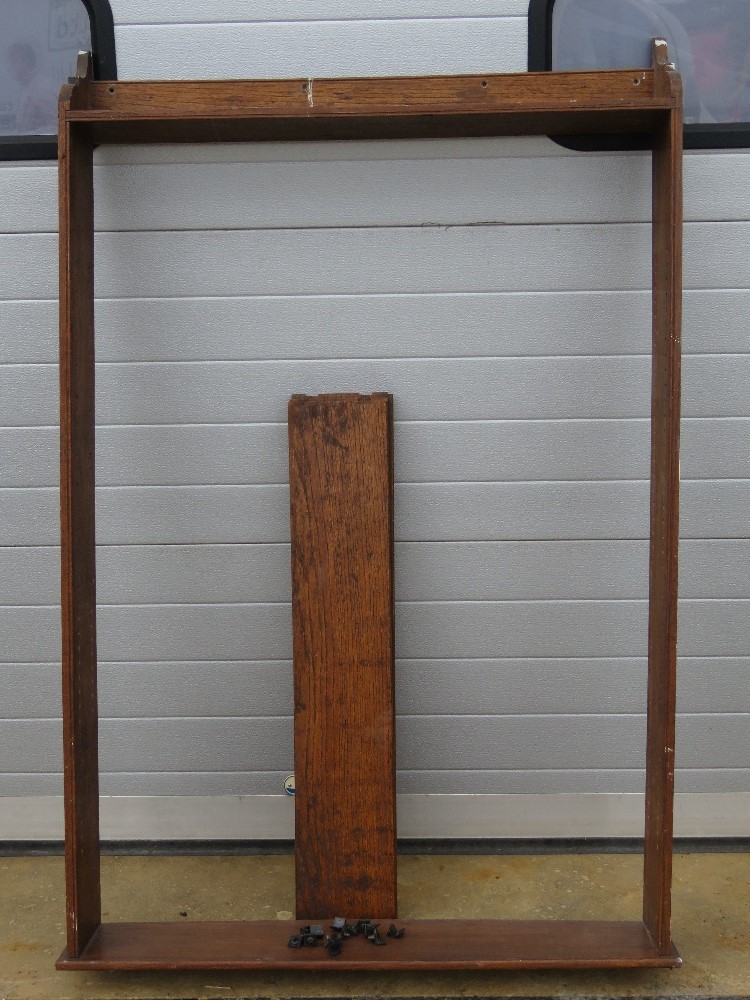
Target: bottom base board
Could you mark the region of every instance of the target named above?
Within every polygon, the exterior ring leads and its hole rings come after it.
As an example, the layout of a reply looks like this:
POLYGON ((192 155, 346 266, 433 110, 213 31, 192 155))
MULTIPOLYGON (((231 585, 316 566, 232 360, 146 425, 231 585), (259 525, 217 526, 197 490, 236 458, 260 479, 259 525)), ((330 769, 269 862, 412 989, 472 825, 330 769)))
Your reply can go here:
MULTIPOLYGON (((565 921, 439 920, 396 921, 406 930, 403 939, 386 939, 387 947, 378 947, 359 937, 344 941, 341 955, 332 958, 324 947, 289 949, 288 937, 299 932, 301 921, 142 923, 101 924, 78 959, 63 953, 55 966, 62 970, 125 970, 274 969, 371 971, 380 970, 427 970, 678 967, 682 961, 673 946, 667 956, 659 953, 643 924, 634 922, 565 921)), ((380 922, 383 931, 391 921, 380 922)))

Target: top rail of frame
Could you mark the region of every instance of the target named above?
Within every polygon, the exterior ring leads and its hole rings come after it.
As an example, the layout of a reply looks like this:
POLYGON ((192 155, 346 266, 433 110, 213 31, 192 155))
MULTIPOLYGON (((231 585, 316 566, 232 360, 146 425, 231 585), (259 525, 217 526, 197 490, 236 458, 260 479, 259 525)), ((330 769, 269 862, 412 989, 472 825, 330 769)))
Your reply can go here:
POLYGON ((237 81, 94 81, 88 52, 79 57, 78 76, 61 90, 61 121, 88 126, 93 141, 134 143, 466 137, 473 136, 596 133, 655 133, 663 123, 665 114, 681 104, 681 80, 668 60, 666 41, 654 39, 651 69, 529 73, 459 76, 237 81))

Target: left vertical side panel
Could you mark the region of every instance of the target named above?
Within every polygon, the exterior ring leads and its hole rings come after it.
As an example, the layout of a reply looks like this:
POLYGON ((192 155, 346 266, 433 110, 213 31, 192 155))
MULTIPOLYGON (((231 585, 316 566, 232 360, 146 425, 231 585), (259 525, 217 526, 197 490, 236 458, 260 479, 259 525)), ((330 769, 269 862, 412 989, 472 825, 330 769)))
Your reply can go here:
POLYGON ((66 122, 63 105, 59 130, 60 322, 61 541, 61 577, 66 878, 67 957, 79 957, 101 920, 99 833, 98 736, 95 558, 94 262, 93 147, 87 127, 66 122))

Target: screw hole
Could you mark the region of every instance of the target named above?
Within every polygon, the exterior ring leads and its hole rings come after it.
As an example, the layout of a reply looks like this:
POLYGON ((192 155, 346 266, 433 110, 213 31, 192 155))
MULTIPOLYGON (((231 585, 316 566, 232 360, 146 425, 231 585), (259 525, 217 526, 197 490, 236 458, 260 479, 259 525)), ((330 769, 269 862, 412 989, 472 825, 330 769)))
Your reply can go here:
POLYGON ((485 80, 484 79, 481 83, 482 88, 486 88, 488 85, 487 81, 485 80))
POLYGON ((113 86, 109 86, 108 88, 108 92, 111 94, 114 94, 116 88, 113 86))
POLYGON ((641 82, 640 78, 634 78, 633 80, 633 84, 637 86, 638 84, 639 86, 641 82))

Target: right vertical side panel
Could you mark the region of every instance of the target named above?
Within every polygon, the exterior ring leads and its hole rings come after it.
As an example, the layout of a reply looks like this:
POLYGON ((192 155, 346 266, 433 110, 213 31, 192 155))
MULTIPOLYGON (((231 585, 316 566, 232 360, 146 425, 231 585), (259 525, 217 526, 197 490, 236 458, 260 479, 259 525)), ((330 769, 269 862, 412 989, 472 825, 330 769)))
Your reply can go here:
POLYGON ((653 159, 653 351, 652 374, 650 552, 648 667, 648 709, 644 875, 644 922, 660 952, 667 955, 671 950, 670 929, 672 860, 678 579, 680 384, 682 267, 682 121, 679 78, 668 69, 665 50, 656 71, 664 87, 670 87, 676 98, 676 109, 666 114, 664 124, 656 138, 653 159))
POLYGON ((95 560, 94 259, 93 147, 86 130, 69 124, 61 112, 59 133, 60 285, 61 590, 67 925, 67 952, 69 959, 79 956, 100 924, 99 792, 95 560))

